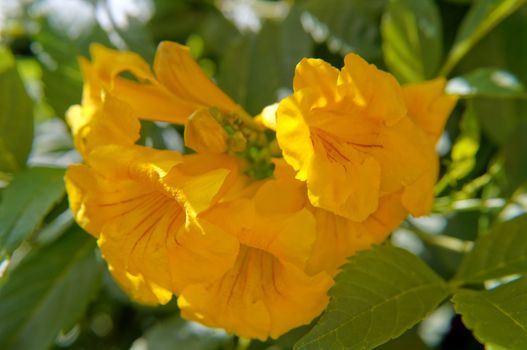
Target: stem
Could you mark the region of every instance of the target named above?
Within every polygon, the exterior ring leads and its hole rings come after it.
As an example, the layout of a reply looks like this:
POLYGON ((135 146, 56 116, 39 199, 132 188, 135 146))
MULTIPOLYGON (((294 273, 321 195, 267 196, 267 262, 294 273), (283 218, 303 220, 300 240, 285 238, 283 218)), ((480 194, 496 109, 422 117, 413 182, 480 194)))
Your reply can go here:
POLYGON ((523 184, 518 187, 506 201, 502 207, 501 207, 499 213, 498 211, 498 216, 500 216, 505 208, 512 204, 516 204, 522 207, 523 208, 525 208, 525 205, 519 201, 518 202, 518 197, 523 194, 525 194, 525 189, 526 183, 524 182, 523 184))
POLYGON ((442 213, 454 211, 466 211, 479 210, 481 211, 489 209, 503 208, 507 204, 507 200, 504 198, 493 198, 485 199, 473 198, 469 199, 453 200, 449 197, 436 198, 436 202, 434 206, 433 211, 437 213, 442 213))
POLYGON ((238 344, 236 350, 246 350, 249 348, 251 341, 251 339, 249 338, 239 337, 238 340, 238 344))
POLYGON ((239 108, 235 113, 237 119, 241 120, 243 125, 244 125, 256 131, 261 132, 263 129, 261 125, 256 122, 254 118, 249 115, 243 108, 239 108))
POLYGON ((462 240, 451 236, 431 234, 424 231, 419 228, 411 222, 407 221, 407 225, 410 230, 414 233, 422 240, 427 243, 449 250, 465 254, 473 248, 474 242, 462 240))

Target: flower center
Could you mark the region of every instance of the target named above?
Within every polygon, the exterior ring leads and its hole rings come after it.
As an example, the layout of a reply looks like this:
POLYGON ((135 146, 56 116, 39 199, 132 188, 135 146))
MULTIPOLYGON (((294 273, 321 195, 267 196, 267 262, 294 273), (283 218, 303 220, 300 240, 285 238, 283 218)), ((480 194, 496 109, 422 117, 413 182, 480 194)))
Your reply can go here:
POLYGON ((215 119, 224 129, 228 136, 228 153, 243 159, 246 165, 244 172, 250 177, 256 180, 264 179, 272 176, 274 169, 273 157, 280 157, 281 153, 276 141, 276 137, 274 132, 265 128, 248 115, 241 109, 234 113, 224 113, 215 108, 209 108, 211 114, 215 119))

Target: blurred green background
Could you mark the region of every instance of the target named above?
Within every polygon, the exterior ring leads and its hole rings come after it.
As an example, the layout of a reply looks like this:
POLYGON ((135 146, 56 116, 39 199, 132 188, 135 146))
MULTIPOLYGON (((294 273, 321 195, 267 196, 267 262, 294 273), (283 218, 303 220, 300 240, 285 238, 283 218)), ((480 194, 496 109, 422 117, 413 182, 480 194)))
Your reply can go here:
MULTIPOLYGON (((422 220, 409 219, 392 237, 393 242, 422 256, 438 274, 448 279, 454 274, 463 255, 463 245, 486 233, 493 223, 527 212, 527 195, 524 187, 527 176, 527 96, 523 83, 527 82, 527 7, 524 1, 500 0, 322 0, 274 1, 252 0, 0 0, 0 348, 5 349, 203 349, 289 349, 310 327, 299 328, 275 341, 250 342, 179 319, 175 302, 155 309, 134 304, 113 282, 91 238, 74 224, 67 206, 62 178, 65 165, 82 161, 74 149, 64 115, 68 107, 81 101, 82 81, 76 57, 89 55, 89 44, 94 42, 139 53, 151 64, 157 43, 165 39, 186 44, 205 72, 238 103, 255 116, 262 108, 290 94, 295 65, 302 57, 320 57, 340 68, 345 54, 354 51, 381 68, 392 72, 401 83, 416 82, 444 75, 449 79, 447 90, 462 97, 437 148, 442 160, 434 214, 422 220), (12 346, 12 339, 24 339, 24 347, 12 346)), ((446 303, 421 324, 381 349, 483 349, 446 303)), ((181 129, 163 123, 143 122, 141 143, 158 148, 182 149, 181 129)))

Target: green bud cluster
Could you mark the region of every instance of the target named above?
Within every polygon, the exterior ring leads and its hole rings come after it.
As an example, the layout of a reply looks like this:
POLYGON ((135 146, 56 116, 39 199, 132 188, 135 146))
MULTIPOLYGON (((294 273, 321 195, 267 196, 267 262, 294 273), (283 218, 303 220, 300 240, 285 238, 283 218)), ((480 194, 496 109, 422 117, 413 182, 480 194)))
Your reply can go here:
POLYGON ((228 153, 236 156, 244 160, 246 165, 244 171, 247 175, 256 180, 264 179, 272 176, 274 171, 274 164, 271 158, 282 156, 276 141, 275 133, 271 130, 267 130, 264 126, 259 124, 250 116, 245 111, 241 110, 235 113, 223 113, 212 107, 210 111, 215 120, 222 125, 228 137, 228 153))

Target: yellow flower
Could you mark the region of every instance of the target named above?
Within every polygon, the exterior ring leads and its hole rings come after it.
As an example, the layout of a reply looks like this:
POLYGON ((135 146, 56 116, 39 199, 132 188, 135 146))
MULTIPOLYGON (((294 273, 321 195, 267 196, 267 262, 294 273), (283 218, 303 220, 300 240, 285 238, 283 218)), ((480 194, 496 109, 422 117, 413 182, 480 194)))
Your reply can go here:
POLYGON ((206 107, 214 107, 224 112, 234 112, 240 109, 229 97, 213 84, 193 59, 188 48, 179 44, 170 42, 161 42, 158 47, 154 61, 153 72, 139 55, 129 52, 122 52, 107 48, 98 44, 93 44, 90 49, 92 59, 91 63, 84 59, 81 59, 85 79, 92 86, 84 91, 96 95, 101 88, 105 89, 125 102, 136 112, 141 119, 164 121, 179 124, 185 124, 189 116, 196 110, 206 107), (134 79, 127 78, 127 74, 131 75, 134 79))
MULTIPOLYGON (((380 198, 402 191, 401 199, 403 206, 413 215, 422 215, 430 210, 433 194, 428 186, 435 181, 437 169, 437 156, 427 134, 408 114, 402 89, 391 75, 381 71, 354 54, 345 56, 345 67, 339 71, 322 60, 314 59, 304 59, 298 64, 294 80, 294 94, 281 102, 277 111, 276 129, 278 142, 283 152, 284 159, 295 169, 297 179, 306 182, 310 201, 314 206, 358 222, 364 221, 380 207, 380 198)), ((447 112, 444 107, 440 113, 447 112)))
POLYGON ((222 327, 241 336, 264 340, 269 336, 276 338, 291 329, 310 322, 323 311, 328 301, 327 291, 332 284, 330 276, 324 272, 310 275, 306 271, 306 264, 312 251, 312 245, 316 236, 314 219, 310 212, 302 206, 305 193, 285 183, 266 179, 253 196, 236 200, 218 205, 204 214, 204 219, 214 223, 235 237, 240 241, 240 248, 235 264, 218 280, 191 285, 183 290, 178 300, 183 317, 199 321, 211 327, 222 327))
POLYGON ((133 298, 141 302, 151 304, 168 302, 174 293, 178 293, 188 284, 215 279, 224 274, 235 261, 239 245, 237 240, 201 216, 235 180, 239 171, 235 160, 226 156, 209 156, 195 155, 182 157, 178 152, 156 150, 138 146, 109 145, 95 148, 87 159, 87 165, 70 166, 66 174, 66 182, 71 208, 77 222, 95 237, 114 277, 133 298))

